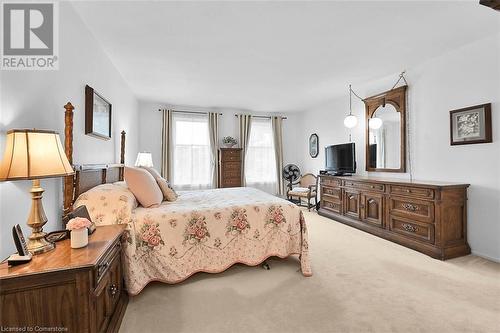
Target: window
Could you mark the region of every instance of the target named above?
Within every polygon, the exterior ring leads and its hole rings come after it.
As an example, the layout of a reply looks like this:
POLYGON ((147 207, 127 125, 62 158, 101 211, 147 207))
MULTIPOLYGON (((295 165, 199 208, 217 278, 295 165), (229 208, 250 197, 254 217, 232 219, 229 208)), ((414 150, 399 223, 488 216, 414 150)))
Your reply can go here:
POLYGON ((271 119, 254 117, 251 121, 250 137, 245 160, 245 178, 247 186, 257 188, 274 195, 276 191, 277 184, 275 155, 273 133, 271 123, 271 119))
POLYGON ((178 113, 174 113, 172 127, 173 131, 172 135, 173 143, 173 184, 178 190, 204 189, 212 187, 212 172, 210 143, 209 138, 208 119, 207 115, 199 115, 178 113))

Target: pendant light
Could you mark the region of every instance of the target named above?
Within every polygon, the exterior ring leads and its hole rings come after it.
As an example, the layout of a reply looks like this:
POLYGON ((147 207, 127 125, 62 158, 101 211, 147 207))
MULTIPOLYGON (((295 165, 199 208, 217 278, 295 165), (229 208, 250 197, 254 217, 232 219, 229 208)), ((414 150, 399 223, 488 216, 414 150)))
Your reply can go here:
POLYGON ((374 130, 378 129, 382 126, 383 122, 382 119, 377 117, 374 117, 369 119, 369 128, 374 129, 374 130))
POLYGON ((350 96, 349 102, 349 106, 350 110, 349 114, 344 120, 344 126, 350 129, 350 128, 354 128, 357 125, 358 121, 356 117, 352 114, 352 95, 353 91, 352 90, 351 85, 349 85, 349 98, 350 96))

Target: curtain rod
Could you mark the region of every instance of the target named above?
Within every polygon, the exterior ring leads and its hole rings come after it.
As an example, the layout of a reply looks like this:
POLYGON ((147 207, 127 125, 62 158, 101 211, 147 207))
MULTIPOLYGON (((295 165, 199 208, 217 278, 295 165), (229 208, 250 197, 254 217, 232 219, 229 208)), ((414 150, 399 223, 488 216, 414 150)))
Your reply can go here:
MULTIPOLYGON (((274 116, 263 116, 251 115, 251 117, 256 118, 265 118, 270 119, 274 116)), ((235 113, 235 117, 237 117, 240 115, 236 114, 235 113)), ((282 117, 282 119, 287 119, 287 117, 282 117)))
MULTIPOLYGON (((207 114, 210 112, 196 111, 179 110, 172 110, 172 112, 181 113, 199 114, 207 114)), ((158 111, 162 111, 165 109, 158 109, 158 111)), ((221 113, 219 113, 219 115, 224 115, 221 113)))

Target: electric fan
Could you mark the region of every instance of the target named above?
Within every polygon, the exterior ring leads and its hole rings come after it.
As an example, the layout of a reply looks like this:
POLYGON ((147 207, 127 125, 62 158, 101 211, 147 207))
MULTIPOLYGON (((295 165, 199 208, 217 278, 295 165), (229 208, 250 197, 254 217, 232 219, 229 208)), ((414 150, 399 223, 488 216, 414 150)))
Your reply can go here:
POLYGON ((300 176, 300 171, 299 167, 293 164, 287 164, 283 169, 282 174, 284 179, 288 181, 289 183, 287 188, 291 189, 293 184, 299 180, 300 176))

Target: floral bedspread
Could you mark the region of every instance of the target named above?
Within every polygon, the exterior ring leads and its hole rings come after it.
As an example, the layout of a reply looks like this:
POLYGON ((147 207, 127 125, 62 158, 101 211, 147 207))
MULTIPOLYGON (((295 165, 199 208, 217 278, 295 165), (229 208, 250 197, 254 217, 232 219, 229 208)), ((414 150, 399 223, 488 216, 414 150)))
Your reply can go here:
POLYGON ((251 265, 258 265, 270 256, 286 257, 293 254, 300 255, 301 270, 304 276, 312 276, 309 260, 306 223, 299 208, 287 201, 252 188, 231 188, 225 189, 179 192, 179 199, 174 202, 164 202, 160 207, 154 208, 137 207, 133 212, 128 241, 125 247, 125 278, 128 290, 131 295, 138 294, 150 281, 160 281, 168 283, 177 283, 197 272, 217 273, 225 270, 236 263, 251 265))
POLYGON ((168 283, 177 283, 197 272, 219 273, 236 263, 251 265, 258 265, 270 256, 286 257, 295 254, 299 254, 302 272, 306 277, 311 275, 308 252, 308 242, 306 224, 300 209, 287 201, 252 188, 236 188, 180 192, 176 202, 164 202, 160 207, 154 208, 137 207, 137 202, 124 183, 100 185, 80 195, 74 206, 86 205, 93 221, 98 225, 115 224, 127 224, 128 236, 124 248, 124 259, 125 279, 128 291, 132 295, 138 294, 150 281, 160 281, 168 283))

